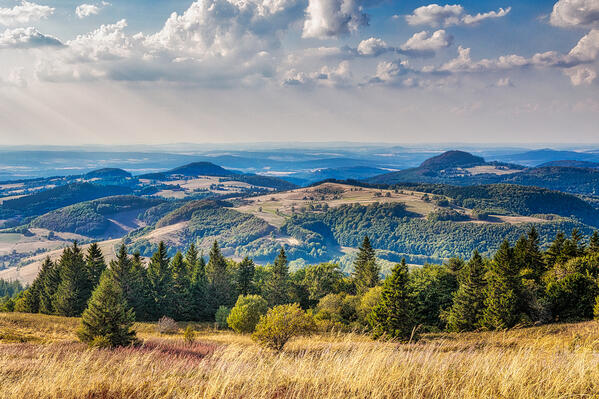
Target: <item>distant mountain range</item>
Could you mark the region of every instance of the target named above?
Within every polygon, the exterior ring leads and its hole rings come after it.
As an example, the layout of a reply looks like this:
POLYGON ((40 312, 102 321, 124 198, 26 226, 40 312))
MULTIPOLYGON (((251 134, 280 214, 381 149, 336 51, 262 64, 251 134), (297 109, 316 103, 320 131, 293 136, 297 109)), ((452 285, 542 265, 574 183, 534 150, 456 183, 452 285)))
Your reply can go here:
MULTIPOLYGON (((483 158, 461 151, 449 151, 425 161, 418 167, 380 175, 364 180, 369 183, 374 184, 423 183, 439 183, 457 185, 491 184, 502 183, 517 184, 527 186, 534 186, 572 193, 595 195, 599 194, 599 169, 588 166, 596 164, 589 161, 564 160, 560 161, 549 161, 545 166, 528 168, 520 165, 496 162, 486 162, 483 158)), ((541 151, 544 155, 548 151, 541 151)), ((569 152, 565 155, 571 156, 569 152)))

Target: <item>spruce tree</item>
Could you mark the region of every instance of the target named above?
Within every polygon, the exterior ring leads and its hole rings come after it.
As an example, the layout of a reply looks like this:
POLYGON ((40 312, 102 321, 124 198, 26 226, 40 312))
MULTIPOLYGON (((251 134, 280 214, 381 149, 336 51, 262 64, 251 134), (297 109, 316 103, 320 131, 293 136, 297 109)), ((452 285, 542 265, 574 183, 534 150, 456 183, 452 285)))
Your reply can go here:
POLYGON ((172 290, 174 310, 173 315, 176 320, 189 320, 193 312, 190 288, 191 284, 189 277, 189 272, 181 252, 177 252, 171 261, 172 285, 172 290))
POLYGON ((564 259, 563 255, 564 247, 566 239, 563 232, 559 231, 556 235, 554 240, 545 254, 545 261, 548 267, 550 268, 554 266, 558 263, 562 263, 564 259))
POLYGON ((599 254, 599 232, 595 230, 590 239, 589 245, 587 249, 588 253, 593 254, 599 254))
POLYGON ((254 276, 255 268, 254 262, 246 256, 239 264, 237 269, 236 282, 237 295, 249 295, 254 293, 254 287, 253 280, 254 276))
POLYGON ((485 307, 485 290, 486 284, 485 277, 486 269, 483 259, 476 250, 464 269, 458 290, 455 294, 452 306, 448 315, 447 322, 449 331, 470 331, 480 327, 485 307))
POLYGON ((112 277, 122 290, 124 298, 133 309, 138 320, 151 320, 154 315, 150 313, 152 309, 147 286, 146 271, 141 262, 141 259, 138 253, 132 259, 128 254, 125 244, 121 244, 117 252, 116 259, 111 261, 108 269, 112 277))
POLYGON ((29 313, 39 313, 41 305, 42 297, 44 294, 44 283, 47 278, 51 268, 54 266, 49 256, 47 256, 41 266, 37 276, 31 286, 27 289, 23 295, 23 301, 21 311, 29 313))
POLYGON ((409 272, 404 258, 401 263, 394 266, 392 272, 385 280, 382 289, 381 297, 373 309, 368 318, 369 323, 372 328, 372 333, 374 338, 386 337, 396 339, 404 342, 409 340, 413 335, 416 325, 416 320, 413 313, 413 305, 411 296, 408 289, 409 272))
POLYGON ((540 247, 539 242, 539 236, 537 231, 535 227, 533 226, 527 235, 526 252, 524 260, 527 268, 528 268, 532 271, 532 275, 536 282, 539 283, 543 274, 545 273, 546 267, 540 247))
POLYGON ((101 275, 106 268, 106 264, 102 253, 97 243, 92 243, 88 248, 85 260, 89 280, 90 290, 91 292, 95 288, 99 281, 101 275))
POLYGON ((135 320, 135 315, 133 310, 128 304, 119 285, 113 277, 112 273, 106 272, 102 274, 99 284, 93 293, 86 310, 83 313, 80 326, 77 332, 79 339, 83 342, 93 345, 114 347, 131 345, 136 342, 136 335, 132 327, 135 320))
POLYGON ((379 281, 380 268, 376 261, 375 252, 370 243, 368 236, 365 237, 358 253, 357 258, 354 263, 353 280, 357 293, 361 295, 374 286, 378 285, 379 281))
POLYGON ((81 315, 91 294, 87 270, 82 252, 75 241, 72 248, 66 248, 63 253, 59 262, 60 272, 60 283, 55 294, 53 304, 55 310, 57 314, 70 317, 81 315))
POLYGON ((153 301, 152 305, 153 307, 152 313, 155 319, 165 316, 173 317, 174 313, 174 308, 172 284, 172 275, 169 262, 170 263, 165 244, 160 242, 157 250, 152 256, 150 260, 147 272, 151 297, 153 301))
POLYGON ((209 285, 209 291, 210 311, 212 315, 214 315, 219 306, 225 306, 230 307, 233 303, 232 287, 227 266, 226 260, 221 252, 217 242, 215 240, 209 254, 209 260, 206 267, 209 285))
POLYGON ((522 288, 519 276, 519 268, 509 243, 506 239, 499 249, 490 265, 490 269, 486 279, 488 283, 486 292, 485 307, 483 318, 483 325, 490 329, 504 329, 513 327, 520 319, 522 306, 522 288))
MULTIPOLYGON (((189 250, 186 256, 186 261, 192 268, 191 286, 190 289, 193 313, 193 319, 198 320, 209 320, 212 316, 210 304, 207 297, 208 293, 208 286, 206 274, 206 264, 202 255, 198 256, 197 252, 189 254, 189 250)), ((192 245, 191 249, 195 252, 195 247, 192 245)))
POLYGON ((46 314, 55 314, 54 301, 56 292, 60 283, 60 265, 56 262, 46 262, 46 271, 41 280, 40 289, 39 312, 46 314))
POLYGON ((271 268, 271 274, 266 287, 266 299, 271 307, 288 303, 289 301, 289 281, 288 262, 284 248, 282 247, 271 268))

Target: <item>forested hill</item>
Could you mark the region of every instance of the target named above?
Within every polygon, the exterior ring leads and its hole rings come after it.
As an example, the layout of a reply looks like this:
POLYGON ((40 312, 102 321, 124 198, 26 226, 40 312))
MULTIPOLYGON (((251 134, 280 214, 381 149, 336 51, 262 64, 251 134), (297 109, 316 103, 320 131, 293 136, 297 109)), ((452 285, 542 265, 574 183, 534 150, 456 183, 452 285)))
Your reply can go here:
POLYGON ((581 168, 579 163, 573 163, 569 161, 559 162, 545 166, 530 168, 526 168, 517 165, 494 162, 486 162, 481 158, 461 151, 450 151, 421 163, 420 167, 394 172, 386 173, 366 179, 366 182, 374 184, 425 183, 440 183, 464 186, 487 184, 507 183, 539 187, 571 193, 595 195, 599 193, 599 169, 586 166, 581 168))

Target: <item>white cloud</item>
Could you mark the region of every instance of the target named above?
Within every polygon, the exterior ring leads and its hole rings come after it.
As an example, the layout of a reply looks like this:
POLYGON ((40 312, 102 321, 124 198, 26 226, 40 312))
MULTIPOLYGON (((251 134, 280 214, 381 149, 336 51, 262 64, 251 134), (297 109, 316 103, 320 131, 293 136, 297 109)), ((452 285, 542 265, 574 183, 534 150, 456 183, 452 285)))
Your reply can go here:
POLYGON ((587 66, 579 66, 571 68, 564 70, 564 74, 570 78, 571 82, 574 86, 579 86, 584 84, 589 85, 595 80, 597 76, 597 72, 593 69, 587 66))
POLYGON ((11 69, 5 77, 0 76, 0 87, 5 86, 22 88, 27 86, 27 81, 24 76, 25 74, 25 69, 21 67, 11 69))
POLYGON ((357 51, 360 55, 376 57, 389 51, 392 50, 387 44, 386 42, 379 38, 372 37, 361 41, 357 47, 357 51))
POLYGON ((328 87, 342 87, 351 86, 353 77, 350 66, 349 61, 342 61, 335 67, 324 66, 319 71, 308 73, 302 72, 292 69, 286 72, 283 77, 282 84, 284 86, 294 86, 315 87, 319 86, 328 87))
POLYGON ((10 26, 14 26, 27 24, 34 22, 52 15, 55 9, 54 8, 33 3, 23 0, 20 5, 9 8, 0 8, 0 25, 10 26))
POLYGON ((588 34, 581 38, 575 47, 570 51, 569 56, 574 58, 582 62, 590 62, 598 59, 599 53, 599 29, 592 29, 588 34))
POLYGON ((443 48, 449 47, 453 41, 453 37, 444 30, 438 30, 431 34, 426 31, 416 33, 401 46, 401 50, 410 53, 422 54, 433 53, 443 48))
POLYGON ((75 12, 79 19, 83 19, 92 15, 97 15, 104 7, 112 5, 105 1, 100 2, 102 3, 96 4, 82 4, 76 7, 75 12))
POLYGON ((497 11, 491 11, 474 15, 467 14, 461 5, 447 5, 441 6, 437 4, 431 4, 429 5, 420 7, 414 10, 412 15, 406 15, 406 21, 411 25, 428 25, 434 27, 443 26, 445 27, 457 25, 473 25, 487 19, 505 17, 511 10, 511 6, 505 9, 501 8, 497 11))
POLYGON ((41 33, 31 26, 27 28, 6 29, 3 33, 0 33, 0 49, 14 48, 21 49, 55 46, 62 46, 62 43, 57 38, 47 35, 41 33))
POLYGON ((555 26, 568 27, 599 26, 599 0, 559 0, 554 6, 550 18, 550 23, 555 26))
POLYGON ((363 8, 358 0, 310 0, 306 11, 307 15, 303 29, 303 37, 308 38, 321 38, 336 37, 356 31, 359 27, 368 24, 368 16, 363 12, 363 8))

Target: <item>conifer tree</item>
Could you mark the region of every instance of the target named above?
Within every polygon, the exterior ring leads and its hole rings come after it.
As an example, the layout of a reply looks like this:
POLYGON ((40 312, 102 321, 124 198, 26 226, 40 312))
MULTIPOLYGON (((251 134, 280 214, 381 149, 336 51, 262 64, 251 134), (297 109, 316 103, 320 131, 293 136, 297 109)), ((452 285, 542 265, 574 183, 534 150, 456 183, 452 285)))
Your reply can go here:
POLYGON ((198 256, 197 252, 193 243, 190 249, 193 253, 186 253, 186 261, 192 268, 191 285, 190 289, 193 313, 193 319, 202 320, 209 320, 212 316, 210 304, 207 297, 208 291, 208 286, 206 274, 206 265, 203 255, 198 256))
POLYGON ((29 313, 39 313, 40 311, 42 297, 44 294, 44 283, 47 278, 51 268, 54 266, 49 256, 47 256, 41 266, 37 276, 32 284, 25 292, 23 296, 21 311, 29 313))
POLYGON ((501 245, 490 265, 490 269, 486 279, 488 283, 486 292, 485 307, 483 318, 483 325, 490 329, 503 329, 512 327, 520 320, 522 305, 521 296, 522 290, 518 265, 514 257, 513 249, 510 247, 509 243, 506 239, 501 245))
POLYGON ((254 287, 253 280, 254 276, 255 268, 254 262, 246 256, 239 264, 237 270, 236 283, 237 295, 249 295, 254 293, 254 287))
POLYGON ((358 253, 357 258, 354 263, 353 280, 357 293, 362 294, 379 283, 380 279, 379 277, 380 269, 376 261, 375 252, 370 243, 368 236, 365 237, 358 253))
POLYGON ((402 262, 394 267, 391 274, 385 280, 382 289, 381 297, 373 309, 368 318, 372 329, 373 338, 387 337, 404 341, 408 341, 413 335, 416 325, 416 321, 413 312, 413 305, 408 286, 409 272, 404 258, 402 262))
POLYGON ((91 345, 106 346, 113 347, 130 345, 137 341, 135 332, 132 328, 135 318, 133 310, 128 304, 119 285, 113 277, 113 274, 108 271, 102 274, 99 284, 93 293, 86 310, 83 313, 80 326, 77 333, 80 340, 91 345))
POLYGON ((116 259, 111 261, 108 269, 112 278, 119 286, 128 305, 132 307, 138 320, 150 320, 154 315, 150 313, 152 309, 147 286, 146 270, 141 263, 141 259, 138 253, 132 259, 128 254, 125 244, 121 244, 117 252, 116 259))
POLYGON ((599 232, 595 230, 590 239, 589 246, 588 245, 587 251, 591 254, 599 254, 599 232))
POLYGON ((271 275, 268 281, 266 289, 266 299, 271 307, 288 303, 289 301, 289 281, 288 262, 284 248, 281 249, 272 266, 271 271, 271 275))
POLYGON ((555 264, 563 262, 564 258, 563 256, 564 246, 566 240, 565 236, 563 232, 559 231, 556 236, 554 240, 545 254, 545 262, 549 268, 553 267, 555 264))
POLYGON ((88 248, 85 260, 89 278, 90 292, 94 289, 99 282, 100 277, 103 272, 106 268, 106 264, 102 253, 97 243, 92 243, 88 248))
POLYGON ((46 262, 46 271, 40 280, 41 282, 40 287, 39 310, 40 313, 49 314, 55 314, 54 303, 56 292, 60 283, 60 266, 55 262, 46 262))
POLYGON ((527 235, 526 252, 524 260, 526 265, 532 272, 533 277, 537 283, 540 282, 542 275, 546 272, 546 267, 540 247, 539 242, 539 236, 537 231, 535 227, 533 226, 527 235))
POLYGON ((155 319, 165 316, 173 317, 174 309, 172 283, 172 276, 166 247, 164 243, 160 242, 157 250, 152 256, 149 263, 147 273, 151 297, 153 301, 152 306, 152 313, 155 319))
POLYGON ((485 290, 486 284, 485 277, 486 269, 483 260, 478 251, 474 251, 471 260, 466 264, 458 290, 455 294, 452 306, 447 318, 448 329, 452 331, 469 331, 480 327, 485 307, 485 290))
POLYGON ((185 262, 182 253, 178 251, 171 261, 172 285, 172 290, 174 310, 173 315, 176 320, 189 320, 193 313, 190 288, 191 284, 189 277, 189 273, 185 262))
POLYGON ((81 315, 91 294, 86 266, 82 252, 75 241, 72 248, 66 248, 63 253, 59 262, 60 268, 60 283, 56 291, 53 303, 54 308, 57 314, 70 317, 81 315))
POLYGON ((226 260, 221 252, 217 242, 215 241, 210 251, 208 263, 206 267, 209 285, 209 292, 210 310, 213 316, 218 308, 218 307, 223 306, 230 307, 233 302, 232 287, 227 266, 226 260))

